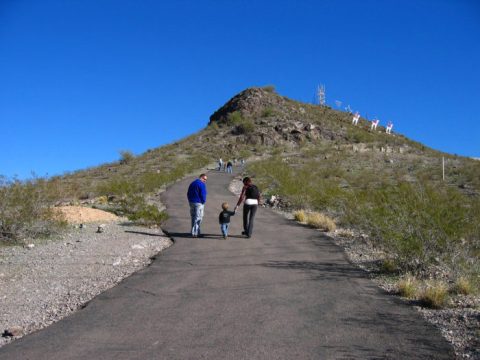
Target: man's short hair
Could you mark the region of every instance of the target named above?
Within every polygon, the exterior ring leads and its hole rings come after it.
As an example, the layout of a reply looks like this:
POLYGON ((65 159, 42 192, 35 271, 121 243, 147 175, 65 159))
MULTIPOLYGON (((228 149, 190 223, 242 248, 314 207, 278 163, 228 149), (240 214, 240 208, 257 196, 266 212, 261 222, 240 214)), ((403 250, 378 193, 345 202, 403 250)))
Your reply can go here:
POLYGON ((201 174, 200 174, 199 178, 202 178, 206 176, 206 175, 207 174, 203 173, 201 174))

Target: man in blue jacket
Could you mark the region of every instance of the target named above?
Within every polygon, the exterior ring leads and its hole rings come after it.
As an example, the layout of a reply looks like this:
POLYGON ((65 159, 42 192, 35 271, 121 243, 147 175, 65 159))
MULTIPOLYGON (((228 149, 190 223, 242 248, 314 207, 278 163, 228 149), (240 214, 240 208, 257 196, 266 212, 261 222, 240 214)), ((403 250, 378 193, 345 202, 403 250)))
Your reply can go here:
POLYGON ((200 226, 203 218, 204 210, 204 206, 206 201, 207 193, 206 185, 205 184, 207 180, 207 174, 201 174, 198 179, 194 180, 189 186, 187 194, 188 201, 190 206, 191 224, 191 233, 192 237, 201 237, 200 226))

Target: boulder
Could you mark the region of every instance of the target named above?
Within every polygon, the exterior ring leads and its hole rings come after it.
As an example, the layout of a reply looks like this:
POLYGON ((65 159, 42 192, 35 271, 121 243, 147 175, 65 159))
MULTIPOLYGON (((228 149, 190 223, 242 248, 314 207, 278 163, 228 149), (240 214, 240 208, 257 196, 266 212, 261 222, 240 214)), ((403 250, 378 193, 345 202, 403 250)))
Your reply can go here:
POLYGON ((16 337, 21 336, 24 334, 24 330, 23 327, 19 326, 12 326, 7 329, 5 329, 2 335, 2 337, 16 337))

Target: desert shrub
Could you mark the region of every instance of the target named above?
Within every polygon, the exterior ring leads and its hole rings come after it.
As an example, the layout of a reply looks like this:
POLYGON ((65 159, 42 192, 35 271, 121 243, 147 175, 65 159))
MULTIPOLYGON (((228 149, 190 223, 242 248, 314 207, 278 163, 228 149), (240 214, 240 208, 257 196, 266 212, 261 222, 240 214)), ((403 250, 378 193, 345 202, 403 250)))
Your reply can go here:
POLYGON ((418 295, 419 288, 419 284, 417 280, 414 276, 410 275, 408 275, 402 279, 398 281, 397 286, 398 293, 402 296, 407 298, 409 299, 413 299, 417 297, 418 295))
POLYGON ((377 139, 375 135, 365 130, 356 128, 349 128, 347 132, 347 139, 349 142, 358 143, 369 143, 373 142, 377 139))
POLYGON ((269 117, 275 114, 275 112, 272 107, 268 107, 264 109, 261 114, 262 117, 269 117))
POLYGON ((306 217, 306 212, 303 210, 298 210, 293 212, 294 219, 299 222, 303 222, 302 223, 306 222, 307 216, 306 217))
MULTIPOLYGON (((331 178, 325 178, 323 171, 315 162, 307 162, 301 166, 294 166, 285 162, 279 156, 268 160, 254 163, 249 167, 249 171, 256 174, 260 185, 264 188, 270 188, 274 193, 278 193, 289 201, 296 208, 307 207, 321 211, 329 210, 334 211, 340 207, 346 195, 345 189, 340 188, 338 180, 331 178)), ((332 167, 332 172, 335 172, 334 167, 332 167)))
POLYGON ((35 179, 21 182, 17 180, 7 181, 4 177, 0 181, 0 242, 7 243, 16 243, 21 241, 26 238, 33 238, 41 236, 47 236, 60 230, 65 224, 65 220, 52 209, 54 199, 48 186, 48 182, 41 179, 35 179))
POLYGON ((336 225, 333 219, 324 214, 316 212, 311 212, 313 213, 307 213, 306 219, 306 223, 311 226, 317 229, 319 229, 325 231, 333 231, 336 229, 336 225))
POLYGON ((389 258, 385 259, 381 262, 381 269, 380 267, 381 272, 386 273, 395 273, 399 270, 398 269, 396 262, 392 259, 387 259, 389 258))
POLYGON ((131 151, 127 150, 122 150, 119 152, 121 157, 120 159, 120 163, 123 164, 128 164, 132 162, 135 158, 135 156, 131 151))
POLYGON ((161 211, 154 205, 149 204, 145 204, 145 205, 137 209, 133 212, 128 215, 128 219, 138 224, 149 226, 151 225, 155 225, 159 226, 168 219, 168 215, 165 211, 161 211))
POLYGON ((265 85, 267 86, 263 86, 262 89, 270 93, 275 93, 276 91, 276 89, 274 85, 265 85))
POLYGON ((243 119, 236 125, 235 130, 235 132, 238 134, 249 134, 253 132, 255 128, 254 122, 250 119, 243 119))
POLYGON ((143 194, 132 194, 120 200, 120 208, 114 212, 118 215, 126 216, 130 220, 137 224, 144 225, 159 225, 167 219, 168 215, 163 211, 159 211, 158 207, 152 204, 148 204, 143 194))
POLYGON ((448 286, 444 282, 440 281, 431 281, 426 285, 425 289, 421 292, 419 300, 426 306, 432 308, 438 309, 444 307, 448 299, 448 286))
POLYGON ((219 130, 219 126, 217 122, 215 121, 211 122, 208 126, 208 128, 214 131, 215 132, 217 132, 219 130))
POLYGON ((464 295, 468 295, 474 292, 474 286, 472 282, 467 278, 463 276, 460 277, 455 280, 455 284, 453 290, 455 293, 464 295))
POLYGON ((133 179, 128 179, 118 176, 104 182, 97 186, 96 192, 101 195, 110 195, 125 196, 139 192, 138 183, 133 179))
POLYGON ((473 217, 465 203, 466 199, 458 191, 446 188, 434 188, 428 185, 403 183, 396 186, 388 186, 378 189, 359 192, 354 198, 355 202, 350 209, 354 214, 354 222, 370 233, 379 245, 396 257, 397 262, 402 269, 413 271, 425 270, 429 266, 439 261, 448 262, 450 257, 458 247, 461 237, 471 235, 473 217))
POLYGON ((244 119, 242 115, 239 111, 236 111, 229 113, 227 117, 227 124, 230 125, 236 125, 241 123, 244 119))

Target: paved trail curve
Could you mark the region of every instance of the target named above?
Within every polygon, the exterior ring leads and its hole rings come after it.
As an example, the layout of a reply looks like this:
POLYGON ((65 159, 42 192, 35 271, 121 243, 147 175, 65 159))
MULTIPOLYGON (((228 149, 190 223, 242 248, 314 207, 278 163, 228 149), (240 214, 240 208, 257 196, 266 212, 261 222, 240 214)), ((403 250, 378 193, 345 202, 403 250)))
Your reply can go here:
POLYGON ((221 238, 217 219, 221 202, 228 201, 233 208, 236 198, 226 190, 232 175, 214 172, 209 174, 207 186, 209 193, 203 228, 206 238, 192 239, 187 236, 190 224, 186 190, 191 179, 187 179, 172 186, 163 196, 171 217, 164 229, 175 239, 175 244, 164 252, 148 267, 92 300, 86 308, 44 330, 34 333, 0 349, 0 359, 208 359, 402 359, 453 359, 452 349, 435 328, 424 321, 415 310, 377 288, 364 274, 349 263, 340 249, 317 231, 300 226, 266 209, 258 209, 253 238, 241 238, 241 213, 232 218, 231 236, 227 241, 221 238))

